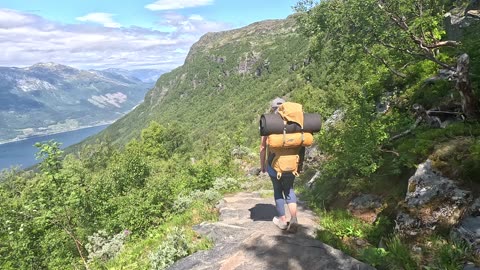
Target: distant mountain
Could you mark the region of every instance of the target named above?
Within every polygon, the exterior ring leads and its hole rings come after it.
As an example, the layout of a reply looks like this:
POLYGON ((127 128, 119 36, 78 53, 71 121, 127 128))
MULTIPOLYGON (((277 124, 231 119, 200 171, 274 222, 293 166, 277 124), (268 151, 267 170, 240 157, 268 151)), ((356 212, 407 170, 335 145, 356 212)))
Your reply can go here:
POLYGON ((143 101, 146 92, 152 87, 154 83, 146 83, 137 77, 111 71, 82 70, 63 65, 52 63, 40 63, 26 68, 6 67, 0 67, 0 142, 28 137, 34 135, 40 135, 71 130, 83 127, 109 123, 119 118, 143 101))
POLYGON ((106 72, 114 74, 119 74, 128 77, 133 77, 147 83, 155 83, 162 74, 168 72, 164 70, 154 69, 140 69, 130 70, 114 68, 110 68, 108 69, 102 70, 102 72, 106 72))

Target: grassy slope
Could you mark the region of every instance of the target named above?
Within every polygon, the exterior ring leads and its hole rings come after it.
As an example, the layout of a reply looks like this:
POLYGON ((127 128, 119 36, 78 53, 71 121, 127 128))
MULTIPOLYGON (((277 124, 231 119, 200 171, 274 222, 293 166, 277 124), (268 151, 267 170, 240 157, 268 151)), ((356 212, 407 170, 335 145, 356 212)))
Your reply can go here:
POLYGON ((260 116, 268 107, 268 101, 277 96, 283 96, 294 90, 298 84, 297 77, 306 55, 307 40, 295 32, 295 19, 290 17, 285 20, 279 20, 259 22, 240 29, 206 35, 193 45, 184 65, 160 77, 155 86, 146 96, 145 101, 133 111, 112 125, 96 137, 90 139, 87 143, 99 137, 113 138, 114 142, 123 144, 139 135, 139 131, 147 126, 152 120, 162 123, 178 122, 189 132, 196 142, 205 142, 206 138, 215 139, 217 134, 222 133, 229 137, 235 132, 241 132, 244 137, 251 138, 253 143, 257 138, 257 122, 260 116))

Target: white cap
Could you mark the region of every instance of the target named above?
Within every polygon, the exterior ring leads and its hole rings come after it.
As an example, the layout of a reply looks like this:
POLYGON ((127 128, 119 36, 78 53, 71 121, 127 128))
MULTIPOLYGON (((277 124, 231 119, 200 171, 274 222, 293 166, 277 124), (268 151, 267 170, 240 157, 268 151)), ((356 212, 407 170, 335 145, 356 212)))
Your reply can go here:
POLYGON ((271 103, 271 108, 275 109, 279 107, 281 104, 285 103, 285 100, 281 98, 278 97, 274 99, 271 103))

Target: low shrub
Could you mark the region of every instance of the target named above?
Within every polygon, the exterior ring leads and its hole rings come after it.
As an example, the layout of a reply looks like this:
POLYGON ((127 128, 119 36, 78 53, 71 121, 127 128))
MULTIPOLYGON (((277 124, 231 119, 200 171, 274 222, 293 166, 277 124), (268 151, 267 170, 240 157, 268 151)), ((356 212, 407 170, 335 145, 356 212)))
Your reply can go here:
POLYGON ((128 230, 119 233, 109 238, 108 232, 101 230, 91 236, 88 236, 88 242, 85 247, 88 253, 88 261, 91 262, 97 259, 102 260, 100 261, 105 262, 115 257, 121 251, 125 241, 130 233, 128 230))
POLYGON ((150 254, 149 258, 151 262, 151 269, 156 270, 160 270, 165 269, 171 265, 179 259, 189 255, 192 250, 190 242, 188 240, 184 229, 177 227, 173 227, 167 234, 166 238, 157 249, 158 250, 150 254))
POLYGON ((229 192, 233 191, 239 188, 240 186, 240 184, 238 180, 234 178, 230 177, 217 177, 214 181, 213 185, 213 189, 218 191, 229 192))

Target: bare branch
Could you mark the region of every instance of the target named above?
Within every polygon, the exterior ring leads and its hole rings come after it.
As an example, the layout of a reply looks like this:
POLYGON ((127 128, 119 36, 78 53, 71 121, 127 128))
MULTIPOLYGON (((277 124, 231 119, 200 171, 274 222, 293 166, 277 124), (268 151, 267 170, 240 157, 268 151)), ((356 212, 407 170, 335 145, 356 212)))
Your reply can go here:
POLYGON ((392 150, 389 150, 381 148, 379 150, 382 152, 391 153, 397 156, 398 157, 401 155, 397 152, 392 150))
MULTIPOLYGON (((418 15, 419 17, 423 17, 423 6, 421 2, 421 0, 415 2, 415 6, 418 10, 418 15)), ((420 28, 423 40, 426 40, 426 37, 424 29, 422 25, 421 24, 420 28)))
POLYGON ((449 40, 445 40, 447 41, 440 41, 430 45, 426 45, 427 48, 432 49, 438 48, 441 47, 456 47, 460 45, 461 43, 457 41, 449 40))
POLYGON ((456 115, 460 115, 460 116, 464 114, 460 112, 445 111, 429 110, 427 110, 426 112, 430 117, 430 115, 447 114, 456 115))
POLYGON ((83 262, 86 269, 87 270, 89 269, 89 267, 86 259, 82 251, 83 246, 81 242, 77 239, 73 233, 69 231, 66 227, 62 226, 61 226, 64 231, 71 237, 74 242, 76 246, 78 252, 83 262))
POLYGON ((442 67, 449 70, 454 71, 456 71, 456 68, 447 64, 442 62, 436 58, 432 55, 424 55, 424 59, 425 58, 432 61, 436 63, 442 67))
POLYGON ((423 5, 421 0, 419 1, 417 1, 416 3, 417 9, 418 7, 420 17, 423 16, 423 5))
POLYGON ((415 122, 412 126, 412 127, 406 130, 401 133, 391 137, 389 140, 390 142, 396 140, 409 134, 416 128, 423 119, 422 117, 418 117, 415 122))
POLYGON ((408 49, 398 47, 391 44, 388 44, 381 41, 379 41, 381 45, 385 46, 385 47, 400 51, 416 57, 419 57, 427 59, 432 61, 436 63, 442 67, 452 71, 456 70, 454 66, 451 66, 443 62, 442 62, 435 57, 432 52, 428 50, 428 53, 417 53, 412 51, 408 49))
POLYGON ((435 44, 429 45, 426 44, 424 39, 418 37, 413 33, 411 32, 409 27, 403 18, 400 18, 396 15, 392 13, 385 8, 383 0, 379 0, 378 5, 382 11, 384 11, 390 18, 393 22, 409 35, 413 42, 418 45, 418 46, 424 54, 422 55, 418 55, 426 59, 430 60, 436 63, 442 67, 450 70, 455 71, 455 68, 447 64, 442 62, 436 58, 432 50, 440 47, 449 46, 458 46, 460 43, 453 41, 446 41, 436 42, 435 44))
POLYGON ((424 54, 417 53, 412 51, 408 49, 403 48, 395 46, 391 44, 386 43, 380 40, 377 40, 379 43, 385 47, 392 49, 397 50, 402 52, 413 56, 418 57, 424 58, 424 54))
POLYGON ((406 31, 410 30, 409 29, 408 25, 406 25, 405 21, 388 11, 387 10, 384 5, 385 3, 381 0, 379 0, 378 4, 379 8, 385 12, 390 18, 394 23, 402 29, 406 31))
POLYGON ((399 69, 401 70, 404 70, 405 69, 410 65, 413 63, 409 62, 407 63, 403 66, 399 69))

